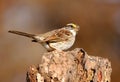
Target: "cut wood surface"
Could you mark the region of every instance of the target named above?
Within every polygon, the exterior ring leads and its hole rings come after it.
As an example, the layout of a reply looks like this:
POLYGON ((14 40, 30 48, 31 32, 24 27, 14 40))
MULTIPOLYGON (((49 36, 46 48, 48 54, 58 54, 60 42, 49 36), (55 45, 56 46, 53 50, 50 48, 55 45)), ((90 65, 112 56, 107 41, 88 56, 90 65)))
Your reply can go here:
POLYGON ((110 78, 112 70, 110 61, 108 59, 100 57, 91 56, 87 54, 84 50, 80 48, 77 48, 71 51, 57 51, 57 50, 50 52, 44 53, 42 58, 39 59, 43 61, 37 66, 34 65, 30 66, 27 72, 27 74, 26 81, 29 82, 110 82, 110 78))

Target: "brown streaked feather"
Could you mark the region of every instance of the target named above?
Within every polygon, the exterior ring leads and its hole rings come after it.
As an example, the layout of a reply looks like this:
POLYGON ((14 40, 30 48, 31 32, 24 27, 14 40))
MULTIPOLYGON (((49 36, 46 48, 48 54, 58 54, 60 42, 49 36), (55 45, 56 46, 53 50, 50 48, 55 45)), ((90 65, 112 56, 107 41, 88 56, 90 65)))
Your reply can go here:
POLYGON ((70 36, 71 38, 72 33, 68 30, 63 28, 58 30, 57 31, 56 29, 52 35, 45 38, 44 41, 56 42, 63 41, 67 40, 70 36))

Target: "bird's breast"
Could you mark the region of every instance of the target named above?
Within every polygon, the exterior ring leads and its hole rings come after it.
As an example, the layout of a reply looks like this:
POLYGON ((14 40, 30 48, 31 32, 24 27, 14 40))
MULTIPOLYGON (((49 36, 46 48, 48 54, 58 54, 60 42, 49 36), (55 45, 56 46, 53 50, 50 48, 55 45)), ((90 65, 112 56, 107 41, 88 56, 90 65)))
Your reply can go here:
POLYGON ((75 39, 73 36, 71 39, 70 37, 67 41, 55 42, 57 43, 52 43, 48 44, 51 45, 49 46, 57 50, 66 50, 70 48, 71 46, 72 48, 73 43, 74 45, 75 39))

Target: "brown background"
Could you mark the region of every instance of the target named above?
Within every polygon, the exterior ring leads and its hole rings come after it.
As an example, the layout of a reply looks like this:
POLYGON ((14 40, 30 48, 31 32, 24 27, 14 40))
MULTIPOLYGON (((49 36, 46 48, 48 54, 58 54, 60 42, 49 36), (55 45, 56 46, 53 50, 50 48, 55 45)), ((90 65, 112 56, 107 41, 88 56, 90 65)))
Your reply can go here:
POLYGON ((112 62, 113 73, 112 71, 112 82, 120 82, 120 78, 119 80, 120 74, 120 22, 120 1, 118 0, 0 0, 0 82, 25 82, 25 77, 26 71, 29 66, 33 64, 37 65, 40 61, 42 53, 46 52, 46 50, 39 44, 35 43, 31 43, 30 39, 21 36, 10 34, 6 31, 11 30, 17 30, 26 32, 35 33, 37 34, 46 32, 54 29, 59 28, 67 24, 72 22, 80 25, 81 29, 78 34, 76 41, 74 45, 71 49, 73 49, 77 47, 84 48, 90 56, 91 55, 99 56, 107 58, 112 62))

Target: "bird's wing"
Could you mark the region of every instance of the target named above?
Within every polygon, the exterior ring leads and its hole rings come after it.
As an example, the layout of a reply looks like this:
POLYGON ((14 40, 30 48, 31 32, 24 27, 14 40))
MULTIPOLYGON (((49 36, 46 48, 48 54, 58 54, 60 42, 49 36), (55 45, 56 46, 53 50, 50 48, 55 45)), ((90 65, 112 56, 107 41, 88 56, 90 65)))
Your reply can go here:
POLYGON ((42 35, 45 36, 43 42, 47 42, 48 41, 48 42, 59 42, 59 41, 64 41, 67 40, 68 38, 72 36, 72 33, 68 30, 64 28, 61 28, 62 29, 55 30, 42 35), (46 35, 46 36, 45 35, 46 35))

